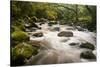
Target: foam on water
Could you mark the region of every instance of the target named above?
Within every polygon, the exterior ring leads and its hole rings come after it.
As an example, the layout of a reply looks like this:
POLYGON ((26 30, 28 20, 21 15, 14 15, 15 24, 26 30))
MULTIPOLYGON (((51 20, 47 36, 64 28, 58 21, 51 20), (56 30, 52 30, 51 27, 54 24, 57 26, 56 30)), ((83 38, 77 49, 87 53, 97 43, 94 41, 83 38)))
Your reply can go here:
MULTIPOLYGON (((41 48, 38 54, 30 59, 28 62, 28 64, 33 64, 32 62, 36 62, 34 64, 44 64, 59 63, 65 63, 76 62, 87 61, 89 60, 81 59, 80 58, 80 53, 84 50, 79 48, 79 44, 86 42, 88 42, 94 45, 95 46, 96 46, 96 42, 95 40, 96 36, 95 33, 82 31, 74 30, 68 30, 65 28, 74 28, 70 26, 61 25, 63 26, 58 25, 60 26, 59 27, 62 29, 59 31, 53 31, 53 32, 49 30, 51 28, 46 24, 45 23, 42 27, 41 25, 42 29, 41 31, 43 32, 44 36, 39 38, 34 38, 30 37, 30 40, 36 40, 41 41, 41 45, 40 46, 45 49, 42 50, 41 48), (74 36, 72 37, 58 37, 57 34, 61 31, 69 31, 73 32, 74 36), (71 43, 79 43, 78 46, 72 46, 68 45, 71 43), (35 59, 38 58, 40 59, 35 59)), ((94 53, 96 53, 95 50, 94 53)))

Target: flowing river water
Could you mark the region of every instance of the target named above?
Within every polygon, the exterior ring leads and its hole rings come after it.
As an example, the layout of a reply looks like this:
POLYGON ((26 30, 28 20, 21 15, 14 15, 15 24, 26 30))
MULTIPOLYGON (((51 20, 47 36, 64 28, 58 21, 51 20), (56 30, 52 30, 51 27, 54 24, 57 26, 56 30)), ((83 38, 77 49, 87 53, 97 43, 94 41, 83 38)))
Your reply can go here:
MULTIPOLYGON (((74 29, 74 27, 73 26, 61 25, 57 24, 52 26, 48 26, 48 24, 44 23, 46 24, 40 25, 41 29, 36 31, 37 32, 42 32, 43 34, 43 36, 41 37, 34 37, 30 35, 30 40, 32 41, 36 41, 40 43, 40 47, 42 48, 39 49, 39 53, 36 55, 31 57, 27 62, 27 64, 48 64, 63 63, 67 63, 82 62, 91 61, 91 60, 80 58, 80 54, 84 51, 88 51, 89 49, 82 48, 78 47, 80 46, 80 44, 88 42, 89 43, 93 44, 95 46, 95 50, 91 51, 94 52, 92 53, 96 55, 96 33, 92 32, 90 32, 87 30, 82 31, 78 31, 78 29, 74 29), (59 37, 57 34, 62 31, 69 31, 73 33, 73 36, 71 37, 59 37), (69 45, 71 43, 77 43, 77 45, 73 46, 69 45), (58 31, 52 30, 56 27, 60 28, 59 29, 58 31)), ((32 34, 33 33, 35 32, 28 32, 32 34)))

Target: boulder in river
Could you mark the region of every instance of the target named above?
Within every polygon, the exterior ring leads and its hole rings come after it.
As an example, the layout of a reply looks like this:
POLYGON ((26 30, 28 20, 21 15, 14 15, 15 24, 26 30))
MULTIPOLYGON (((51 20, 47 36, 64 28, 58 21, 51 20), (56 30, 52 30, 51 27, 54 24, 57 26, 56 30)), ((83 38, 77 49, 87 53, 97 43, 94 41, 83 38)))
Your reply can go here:
POLYGON ((31 22, 31 27, 38 28, 39 28, 38 25, 33 22, 32 24, 31 22))
POLYGON ((78 26, 76 26, 76 29, 79 31, 84 31, 84 29, 82 27, 78 26))
POLYGON ((54 28, 50 30, 52 31, 60 31, 60 28, 58 27, 54 27, 54 28))
POLYGON ((78 45, 78 43, 71 43, 68 45, 73 46, 78 45))
POLYGON ((95 49, 94 45, 89 43, 84 43, 80 45, 80 48, 85 48, 93 50, 95 49))
POLYGON ((43 33, 42 32, 39 32, 35 33, 31 36, 38 37, 42 37, 43 35, 43 33))
POLYGON ((73 33, 69 31, 63 31, 57 34, 59 35, 57 36, 62 37, 73 37, 73 33))
POLYGON ((81 58, 88 59, 96 59, 96 56, 91 52, 93 51, 84 51, 86 52, 82 52, 80 55, 81 58))

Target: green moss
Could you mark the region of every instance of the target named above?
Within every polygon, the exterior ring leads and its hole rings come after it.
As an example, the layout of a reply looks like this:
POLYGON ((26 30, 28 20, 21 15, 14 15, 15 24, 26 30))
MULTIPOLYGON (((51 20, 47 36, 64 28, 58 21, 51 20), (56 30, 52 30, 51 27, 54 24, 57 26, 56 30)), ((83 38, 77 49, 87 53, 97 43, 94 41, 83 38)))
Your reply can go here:
POLYGON ((17 44, 19 45, 15 46, 14 50, 16 51, 18 55, 20 54, 24 56, 26 58, 30 58, 31 56, 36 54, 37 53, 37 49, 26 43, 20 43, 22 44, 17 44))
POLYGON ((20 42, 28 40, 28 38, 29 38, 27 33, 22 31, 16 31, 12 33, 12 39, 16 41, 22 41, 20 42))
POLYGON ((11 34, 12 40, 12 44, 13 46, 19 44, 17 43, 26 42, 29 40, 29 37, 27 33, 22 31, 16 31, 11 34))
POLYGON ((20 60, 22 58, 23 59, 23 62, 25 59, 29 59, 32 55, 36 55, 38 53, 38 49, 34 47, 31 44, 28 44, 24 42, 17 45, 11 49, 11 56, 12 56, 12 61, 14 61, 14 62, 22 61, 22 60, 20 60), (20 59, 19 59, 19 56, 21 56, 20 59), (18 59, 19 59, 19 60, 18 59), (17 60, 17 61, 16 61, 17 60))
POLYGON ((15 26, 17 25, 13 26, 12 25, 11 29, 13 32, 16 31, 25 31, 25 29, 24 25, 15 26))

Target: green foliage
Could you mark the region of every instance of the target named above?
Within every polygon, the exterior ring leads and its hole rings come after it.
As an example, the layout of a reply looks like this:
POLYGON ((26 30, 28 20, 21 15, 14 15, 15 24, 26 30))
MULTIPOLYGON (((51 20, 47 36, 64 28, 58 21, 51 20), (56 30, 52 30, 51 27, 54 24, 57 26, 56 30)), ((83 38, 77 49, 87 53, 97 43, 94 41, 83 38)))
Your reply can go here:
MULTIPOLYGON (((91 31, 95 31, 96 29, 96 7, 91 5, 90 6, 86 5, 82 5, 68 4, 59 4, 49 3, 33 2, 27 2, 17 1, 13 1, 11 2, 12 6, 11 5, 12 13, 12 17, 14 20, 15 21, 19 20, 17 19, 21 19, 23 20, 27 17, 33 18, 33 21, 32 22, 34 21, 35 22, 40 19, 43 18, 54 21, 57 20, 62 20, 66 22, 61 22, 61 24, 68 24, 70 25, 71 23, 75 23, 74 24, 82 26, 89 29, 91 31), (36 17, 34 18, 32 17, 36 17)), ((27 19, 30 21, 31 21, 31 19, 27 19)))

